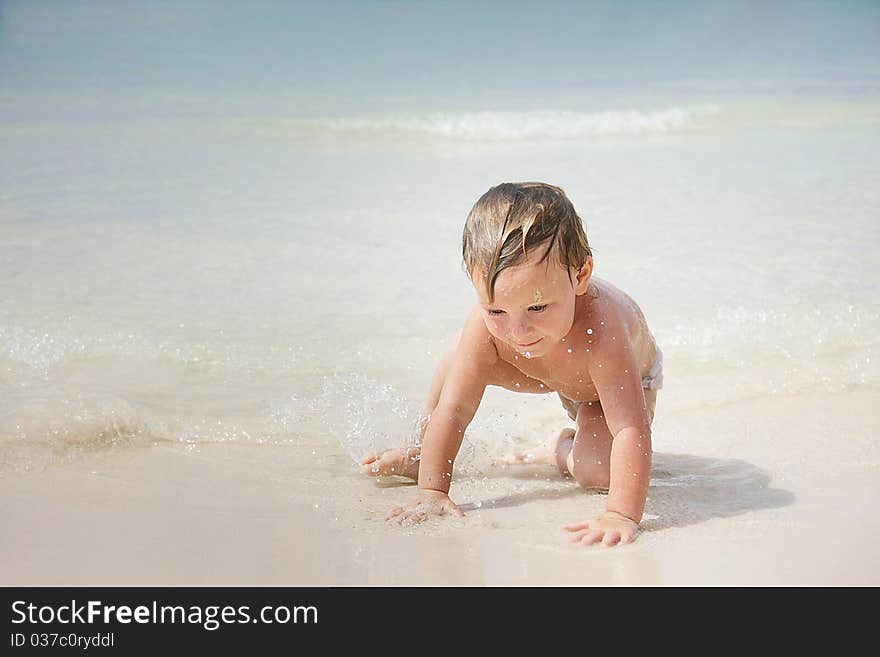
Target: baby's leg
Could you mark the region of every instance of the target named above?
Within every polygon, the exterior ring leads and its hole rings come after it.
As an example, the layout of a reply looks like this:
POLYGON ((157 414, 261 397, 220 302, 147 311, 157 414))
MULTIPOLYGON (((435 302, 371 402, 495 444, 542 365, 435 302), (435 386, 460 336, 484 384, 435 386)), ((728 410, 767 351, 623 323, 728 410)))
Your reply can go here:
POLYGON ((361 458, 360 463, 365 474, 376 477, 383 476, 397 475, 417 480, 419 467, 420 449, 415 447, 393 449, 387 450, 379 454, 371 453, 361 458))
MULTIPOLYGON (((395 475, 418 479, 420 450, 418 446, 388 450, 379 454, 366 454, 360 462, 364 473, 373 477, 395 475)), ((499 360, 490 374, 488 383, 518 392, 541 393, 548 392, 541 382, 526 376, 511 364, 499 360)), ((432 414, 440 398, 448 371, 457 350, 461 332, 459 332, 452 341, 437 367, 427 397, 424 414, 427 418, 432 414)), ((426 424, 422 426, 419 444, 424 434, 426 424)))
MULTIPOLYGON (((610 460, 613 437, 607 425, 600 402, 581 403, 577 417, 577 428, 570 452, 564 460, 565 469, 583 488, 608 490, 610 483, 610 460)), ((657 390, 644 390, 649 422, 652 423, 656 404, 657 390)))
POLYGON ((564 428, 557 434, 553 434, 543 443, 526 450, 509 454, 499 459, 498 462, 505 465, 526 465, 535 464, 556 465, 563 464, 571 449, 572 441, 575 435, 575 430, 571 428, 564 428))
MULTIPOLYGON (((518 465, 537 464, 556 465, 566 474, 565 461, 571 449, 572 442, 576 430, 569 428, 565 428, 557 434, 552 435, 543 443, 527 450, 509 454, 499 459, 500 463, 507 465, 518 465)), ((559 394, 560 400, 571 419, 575 419, 578 411, 579 403, 574 402, 559 394)))

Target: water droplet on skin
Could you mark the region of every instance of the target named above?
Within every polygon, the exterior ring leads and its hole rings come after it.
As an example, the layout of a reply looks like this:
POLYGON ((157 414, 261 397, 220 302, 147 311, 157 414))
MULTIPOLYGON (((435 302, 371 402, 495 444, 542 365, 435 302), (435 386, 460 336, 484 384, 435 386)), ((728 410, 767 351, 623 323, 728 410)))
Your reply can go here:
POLYGON ((601 466, 602 462, 601 460, 597 460, 597 464, 600 464, 601 466))
POLYGON ((539 384, 542 389, 545 387, 544 384, 539 384))
POLYGON ((561 341, 564 342, 567 340, 564 338, 562 338, 561 341))
POLYGON ((588 328, 586 332, 588 333, 586 334, 591 334, 593 333, 593 329, 592 328, 588 328))
POLYGON ((624 387, 622 384, 620 387, 621 391, 622 389, 623 391, 624 387))
POLYGON ((531 352, 527 351, 524 354, 524 356, 528 359, 530 359, 532 356, 531 352))
POLYGON ((567 351, 568 353, 572 353, 572 349, 570 348, 568 348, 567 351))
POLYGON ((515 383, 515 387, 519 388, 520 387, 520 383, 516 382, 518 383, 515 383))
POLYGON ((380 469, 377 465, 374 465, 371 469, 372 472, 374 473, 378 473, 380 469))

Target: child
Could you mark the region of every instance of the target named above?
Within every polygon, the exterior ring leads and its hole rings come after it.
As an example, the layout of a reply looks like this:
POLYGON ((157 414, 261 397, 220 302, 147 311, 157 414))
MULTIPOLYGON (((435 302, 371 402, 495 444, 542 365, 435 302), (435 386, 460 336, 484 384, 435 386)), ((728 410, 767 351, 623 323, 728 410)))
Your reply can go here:
POLYGON ((562 189, 546 183, 502 183, 482 195, 470 212, 463 231, 463 260, 479 299, 461 331, 442 360, 433 378, 426 408, 427 418, 420 447, 365 456, 361 462, 365 473, 373 476, 400 475, 418 480, 418 497, 410 506, 392 509, 385 520, 402 525, 418 522, 430 514, 464 515, 448 495, 455 457, 488 384, 518 392, 544 393, 556 390, 576 429, 566 428, 543 447, 514 456, 513 463, 553 463, 587 489, 608 489, 606 511, 598 517, 565 526, 576 542, 609 546, 634 540, 645 505, 651 466, 651 428, 658 391, 662 384, 662 356, 636 302, 608 282, 592 277, 593 259, 580 218, 562 189))

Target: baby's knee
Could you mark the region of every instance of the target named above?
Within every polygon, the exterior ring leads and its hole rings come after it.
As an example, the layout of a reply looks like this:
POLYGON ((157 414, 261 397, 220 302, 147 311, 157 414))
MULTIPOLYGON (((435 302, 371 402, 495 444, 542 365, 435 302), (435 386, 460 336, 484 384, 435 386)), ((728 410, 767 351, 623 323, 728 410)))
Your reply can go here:
POLYGON ((568 458, 567 466, 570 474, 582 488, 590 490, 607 490, 610 486, 610 469, 609 464, 597 461, 591 463, 586 459, 576 459, 571 453, 568 458))

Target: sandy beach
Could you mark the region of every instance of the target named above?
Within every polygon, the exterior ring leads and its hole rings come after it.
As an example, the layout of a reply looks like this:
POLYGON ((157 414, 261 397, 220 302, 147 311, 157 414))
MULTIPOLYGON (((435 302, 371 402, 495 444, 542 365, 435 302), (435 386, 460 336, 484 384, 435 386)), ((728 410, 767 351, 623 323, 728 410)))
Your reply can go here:
POLYGON ((580 548, 567 544, 560 525, 600 509, 604 496, 585 493, 544 466, 500 467, 455 482, 451 495, 467 512, 466 519, 435 519, 411 529, 387 528, 381 518, 387 509, 413 495, 413 486, 399 479, 370 480, 357 473, 350 458, 340 450, 313 455, 296 446, 224 444, 143 447, 118 450, 62 467, 0 479, 3 560, 0 579, 5 585, 95 585, 474 586, 664 586, 759 585, 875 586, 880 583, 877 549, 880 521, 871 504, 880 474, 876 437, 880 428, 876 392, 756 400, 657 418, 653 476, 642 533, 634 544, 616 548, 580 548))
MULTIPOLYGON (((877 586, 880 521, 872 506, 880 486, 880 158, 880 4, 863 2, 503 3, 226 2, 141 3, 84 0, 74 3, 6 2, 0 12, 0 408, 0 585, 511 586, 877 586), (664 379, 653 430, 653 473, 638 541, 612 549, 574 547, 562 527, 604 511, 606 496, 584 492, 549 466, 504 467, 496 458, 556 436, 567 420, 556 396, 487 390, 457 458, 450 496, 467 514, 407 528, 385 526, 384 514, 416 497, 413 481, 367 478, 356 463, 367 452, 413 444, 435 367, 478 299, 462 265, 462 228, 476 200, 500 182, 539 181, 562 187, 585 227, 596 275, 632 297, 663 353, 664 379)), ((571 343, 571 364, 587 361, 571 343)))

